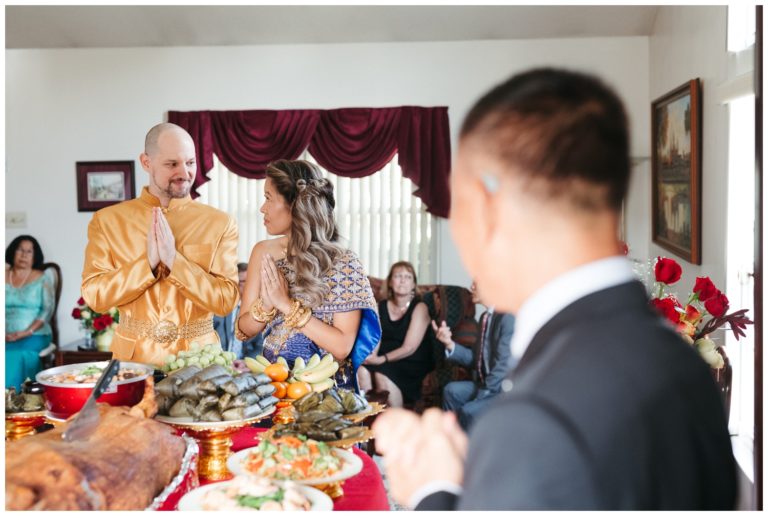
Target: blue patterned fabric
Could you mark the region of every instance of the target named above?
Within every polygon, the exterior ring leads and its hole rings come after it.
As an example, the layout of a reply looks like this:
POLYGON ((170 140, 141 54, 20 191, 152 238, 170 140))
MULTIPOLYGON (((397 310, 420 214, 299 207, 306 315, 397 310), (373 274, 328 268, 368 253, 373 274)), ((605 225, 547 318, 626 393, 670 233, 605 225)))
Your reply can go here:
MULTIPOLYGON (((338 386, 344 388, 356 388, 356 370, 378 343, 381 336, 381 328, 375 301, 369 281, 357 256, 351 251, 347 250, 336 261, 324 279, 330 290, 321 305, 313 308, 313 316, 332 326, 334 314, 356 310, 362 310, 361 321, 355 343, 350 354, 341 364, 335 378, 338 386)), ((301 357, 306 360, 316 353, 321 356, 328 353, 300 331, 284 325, 284 315, 279 313, 267 326, 263 332, 265 336, 263 354, 268 360, 273 361, 282 355, 291 367, 296 358, 301 357)), ((285 258, 275 263, 288 281, 290 296, 299 300, 308 306, 307 300, 294 293, 295 279, 295 272, 285 258)))

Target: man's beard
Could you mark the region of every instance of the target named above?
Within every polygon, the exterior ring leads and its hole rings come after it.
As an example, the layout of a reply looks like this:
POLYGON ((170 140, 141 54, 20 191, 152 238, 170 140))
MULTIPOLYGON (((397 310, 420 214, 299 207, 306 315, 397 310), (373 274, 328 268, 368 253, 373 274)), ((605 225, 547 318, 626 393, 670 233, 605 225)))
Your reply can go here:
POLYGON ((167 187, 163 190, 166 195, 170 198, 177 198, 175 199, 185 198, 190 193, 191 187, 191 182, 185 182, 183 187, 175 186, 175 182, 170 181, 167 187))

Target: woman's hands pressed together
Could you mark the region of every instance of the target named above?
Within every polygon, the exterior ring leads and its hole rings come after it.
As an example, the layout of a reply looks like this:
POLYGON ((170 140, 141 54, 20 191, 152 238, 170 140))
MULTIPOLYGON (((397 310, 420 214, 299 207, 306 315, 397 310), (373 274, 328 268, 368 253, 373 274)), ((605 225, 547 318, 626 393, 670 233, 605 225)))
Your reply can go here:
POLYGON ((277 267, 271 255, 267 253, 262 258, 261 281, 261 297, 264 310, 271 310, 274 306, 280 311, 285 314, 289 312, 291 308, 291 304, 289 294, 288 282, 282 273, 277 267))

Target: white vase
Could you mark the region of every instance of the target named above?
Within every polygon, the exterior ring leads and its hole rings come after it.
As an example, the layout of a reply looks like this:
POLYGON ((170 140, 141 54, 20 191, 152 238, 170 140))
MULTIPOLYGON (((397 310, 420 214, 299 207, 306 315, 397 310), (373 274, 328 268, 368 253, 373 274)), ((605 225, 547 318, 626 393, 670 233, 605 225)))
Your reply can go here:
POLYGON ((111 343, 114 335, 114 331, 110 330, 106 330, 101 333, 95 337, 94 342, 95 340, 96 348, 100 351, 106 352, 110 351, 111 343))

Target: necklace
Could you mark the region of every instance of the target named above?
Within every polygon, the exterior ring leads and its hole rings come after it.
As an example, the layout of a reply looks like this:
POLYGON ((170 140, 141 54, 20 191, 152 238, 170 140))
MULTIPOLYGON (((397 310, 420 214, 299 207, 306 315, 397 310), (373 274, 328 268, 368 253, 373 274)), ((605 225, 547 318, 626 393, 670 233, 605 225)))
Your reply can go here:
POLYGON ((13 280, 14 272, 15 274, 16 270, 17 269, 11 268, 9 276, 9 281, 11 286, 16 289, 21 288, 24 284, 30 275, 32 270, 31 267, 28 271, 26 275, 19 284, 18 286, 14 285, 13 280))
POLYGON ((411 300, 410 300, 404 305, 406 306, 401 307, 394 301, 392 301, 392 303, 396 309, 397 309, 400 314, 404 313, 408 308, 410 304, 411 300))

